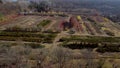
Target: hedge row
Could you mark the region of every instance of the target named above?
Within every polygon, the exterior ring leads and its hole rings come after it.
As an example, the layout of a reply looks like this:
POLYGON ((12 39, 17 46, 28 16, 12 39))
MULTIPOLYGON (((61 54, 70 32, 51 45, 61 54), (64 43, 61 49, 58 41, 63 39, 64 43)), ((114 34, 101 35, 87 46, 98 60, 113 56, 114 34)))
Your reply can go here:
POLYGON ((97 44, 93 44, 87 43, 89 44, 76 43, 72 43, 74 44, 63 44, 62 46, 67 48, 74 49, 86 49, 84 48, 88 49, 92 49, 97 48, 96 51, 101 53, 110 52, 120 52, 120 44, 103 44, 101 45, 97 44))
POLYGON ((56 36, 56 34, 46 34, 42 33, 44 34, 35 33, 31 33, 17 32, 1 32, 0 35, 0 40, 9 41, 13 41, 20 40, 28 42, 39 42, 48 43, 52 43, 52 42, 56 36))
POLYGON ((43 34, 39 33, 38 35, 38 33, 34 33, 24 32, 8 32, 2 31, 1 33, 0 31, 0 36, 4 36, 17 37, 37 37, 42 38, 49 37, 53 38, 57 35, 55 34, 43 34))
POLYGON ((104 43, 102 42, 110 43, 114 42, 119 43, 120 41, 120 37, 103 37, 93 36, 95 37, 89 36, 84 37, 78 36, 72 36, 68 38, 62 38, 58 41, 62 41, 63 43, 63 41, 74 42, 78 41, 79 43, 79 41, 82 42, 95 43, 104 43))

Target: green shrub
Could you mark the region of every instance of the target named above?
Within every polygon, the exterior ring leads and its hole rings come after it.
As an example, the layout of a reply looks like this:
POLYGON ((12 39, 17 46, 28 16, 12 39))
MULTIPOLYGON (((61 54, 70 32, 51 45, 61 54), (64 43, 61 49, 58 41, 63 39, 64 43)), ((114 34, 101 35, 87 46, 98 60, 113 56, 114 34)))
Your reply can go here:
POLYGON ((37 25, 38 27, 43 26, 43 27, 47 25, 52 21, 50 20, 44 20, 37 25))

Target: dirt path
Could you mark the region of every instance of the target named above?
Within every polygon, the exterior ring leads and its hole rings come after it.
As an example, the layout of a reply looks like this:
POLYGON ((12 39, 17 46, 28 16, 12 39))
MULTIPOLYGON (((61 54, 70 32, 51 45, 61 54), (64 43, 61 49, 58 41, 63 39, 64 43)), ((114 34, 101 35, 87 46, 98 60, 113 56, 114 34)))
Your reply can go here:
MULTIPOLYGON (((56 46, 61 43, 57 42, 63 37, 64 37, 68 35, 65 31, 63 31, 57 35, 53 43, 53 46, 56 46)), ((70 21, 69 20, 71 16, 69 16, 69 17, 64 20, 70 21)))
POLYGON ((67 33, 64 31, 62 31, 62 32, 58 34, 53 42, 53 46, 57 46, 57 45, 61 43, 59 42, 58 42, 61 38, 67 36, 67 33))

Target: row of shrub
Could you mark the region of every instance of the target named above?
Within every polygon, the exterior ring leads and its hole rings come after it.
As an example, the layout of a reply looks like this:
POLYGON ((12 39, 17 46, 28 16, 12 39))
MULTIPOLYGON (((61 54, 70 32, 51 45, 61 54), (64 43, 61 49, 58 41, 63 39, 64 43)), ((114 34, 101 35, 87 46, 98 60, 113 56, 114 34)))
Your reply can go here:
POLYGON ((0 40, 7 41, 22 41, 29 42, 33 42, 46 43, 52 43, 54 39, 52 38, 46 37, 48 38, 42 38, 30 37, 8 37, 2 36, 1 38, 0 36, 0 40))
POLYGON ((38 33, 33 33, 25 32, 27 33, 23 32, 6 32, 4 31, 0 33, 0 40, 9 41, 15 41, 19 40, 29 42, 39 42, 48 43, 52 43, 54 39, 56 36, 56 34, 46 34, 42 33, 44 34, 38 33))
POLYGON ((72 44, 66 44, 61 46, 72 49, 79 49, 90 48, 94 48, 98 47, 98 44, 94 43, 95 44, 91 44, 87 43, 89 44, 85 44, 79 43, 80 44, 74 43, 72 44))
POLYGON ((86 49, 84 48, 88 49, 92 49, 97 48, 96 51, 101 53, 110 52, 120 52, 120 45, 118 44, 104 44, 100 45, 96 43, 91 44, 91 43, 86 44, 80 43, 74 43, 72 44, 63 44, 62 46, 67 48, 74 49, 86 49))
POLYGON ((93 43, 103 43, 101 42, 110 43, 114 42, 119 43, 120 41, 120 37, 107 37, 99 36, 101 37, 97 36, 93 36, 95 37, 89 36, 82 36, 84 37, 78 36, 73 36, 66 38, 62 38, 59 40, 60 42, 67 41, 69 42, 74 41, 84 42, 93 43))
POLYGON ((120 45, 102 45, 104 46, 99 46, 97 49, 97 51, 102 53, 107 52, 120 52, 120 45))
POLYGON ((12 32, 40 32, 41 30, 41 28, 33 27, 29 28, 25 28, 19 26, 15 26, 11 27, 5 28, 7 29, 3 31, 12 32))
POLYGON ((19 40, 29 42, 42 42, 42 39, 41 38, 31 37, 10 37, 0 36, 0 40, 9 41, 18 41, 19 40))
POLYGON ((57 35, 55 34, 48 34, 36 33, 23 32, 8 32, 2 31, 1 33, 0 31, 0 36, 4 36, 17 37, 38 37, 40 38, 49 37, 53 38, 57 35))

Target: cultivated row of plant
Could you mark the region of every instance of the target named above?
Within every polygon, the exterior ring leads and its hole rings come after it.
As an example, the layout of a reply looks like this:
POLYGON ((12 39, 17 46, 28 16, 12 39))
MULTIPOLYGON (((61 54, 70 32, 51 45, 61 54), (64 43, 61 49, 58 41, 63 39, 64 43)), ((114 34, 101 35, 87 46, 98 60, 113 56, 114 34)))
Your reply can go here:
POLYGON ((40 28, 34 27, 29 28, 25 28, 18 26, 15 26, 7 28, 6 29, 5 31, 10 32, 40 32, 42 30, 40 28))
POLYGON ((53 34, 47 34, 37 33, 25 32, 10 32, 2 31, 1 33, 0 31, 0 36, 4 36, 17 37, 36 37, 40 38, 49 37, 55 37, 57 35, 53 34))
POLYGON ((61 38, 60 41, 66 41, 70 42, 74 41, 77 42, 75 41, 79 42, 83 42, 96 43, 119 43, 120 41, 120 37, 105 37, 99 36, 101 37, 97 36, 93 36, 95 37, 89 36, 70 36, 72 37, 65 38, 61 38))
POLYGON ((72 49, 77 49, 90 48, 90 49, 93 48, 91 49, 97 48, 96 51, 99 52, 103 53, 106 52, 120 52, 120 37, 103 37, 93 36, 95 37, 89 36, 69 36, 71 37, 62 38, 58 41, 63 42, 62 46, 65 47, 72 49))
POLYGON ((19 40, 29 42, 41 42, 48 43, 52 43, 52 42, 56 36, 56 34, 46 34, 42 33, 44 34, 31 33, 27 32, 29 33, 25 32, 27 33, 23 32, 6 32, 4 31, 0 33, 0 40, 9 41, 15 41, 19 40))
POLYGON ((96 32, 101 34, 102 32, 99 30, 101 29, 100 25, 93 20, 89 18, 86 19, 91 22, 91 23, 94 27, 95 30, 96 28, 96 32))
POLYGON ((96 48, 100 45, 96 44, 92 44, 88 43, 88 44, 83 43, 85 44, 81 43, 74 43, 70 44, 62 44, 62 46, 67 48, 74 49, 78 49, 91 48, 96 48))
POLYGON ((0 36, 0 40, 7 41, 18 41, 19 40, 27 42, 40 42, 44 41, 40 38, 32 37, 10 37, 0 36))
POLYGON ((95 49, 96 47, 96 51, 101 53, 110 52, 120 52, 120 44, 106 44, 92 43, 85 43, 81 42, 83 43, 66 43, 62 44, 63 47, 73 49, 95 49))
POLYGON ((97 51, 102 53, 107 52, 120 52, 120 45, 110 44, 105 44, 107 45, 99 46, 97 49, 97 51))

